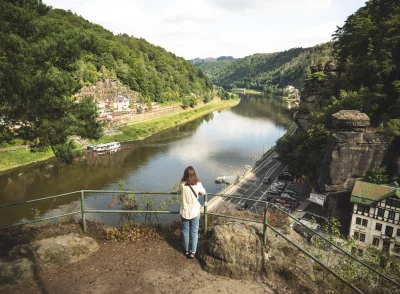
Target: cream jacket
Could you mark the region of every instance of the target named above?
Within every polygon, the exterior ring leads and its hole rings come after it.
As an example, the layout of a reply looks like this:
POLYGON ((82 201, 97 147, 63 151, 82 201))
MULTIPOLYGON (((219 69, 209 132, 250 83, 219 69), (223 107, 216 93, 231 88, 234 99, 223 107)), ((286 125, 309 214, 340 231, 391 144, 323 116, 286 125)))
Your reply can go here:
MULTIPOLYGON (((184 182, 180 184, 178 188, 177 193, 182 195, 182 202, 180 210, 180 214, 183 218, 188 219, 192 219, 198 216, 200 212, 201 205, 200 203, 193 193, 189 186, 186 186, 184 182)), ((205 194, 206 192, 204 188, 201 183, 202 182, 198 182, 196 185, 192 185, 193 190, 194 190, 197 195, 201 194, 205 194)))

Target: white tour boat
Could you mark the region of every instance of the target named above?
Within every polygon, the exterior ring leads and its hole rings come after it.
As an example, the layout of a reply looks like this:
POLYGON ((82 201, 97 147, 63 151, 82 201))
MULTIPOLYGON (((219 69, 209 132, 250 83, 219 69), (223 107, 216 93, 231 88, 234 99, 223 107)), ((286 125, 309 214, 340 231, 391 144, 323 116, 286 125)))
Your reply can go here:
POLYGON ((110 143, 95 145, 90 146, 90 148, 94 151, 98 152, 114 150, 120 148, 121 146, 119 142, 112 142, 110 143))

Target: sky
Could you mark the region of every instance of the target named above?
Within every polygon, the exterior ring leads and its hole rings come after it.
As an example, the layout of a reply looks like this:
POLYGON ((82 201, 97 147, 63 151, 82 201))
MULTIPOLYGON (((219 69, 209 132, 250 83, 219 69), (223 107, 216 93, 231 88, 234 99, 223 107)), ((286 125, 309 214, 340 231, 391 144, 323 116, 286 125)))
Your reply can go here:
POLYGON ((99 24, 116 34, 123 33, 139 38, 143 38, 152 43, 187 59, 226 56, 231 56, 239 58, 257 53, 267 53, 287 50, 294 47, 308 47, 329 41, 337 26, 342 26, 347 17, 364 5, 365 0, 111 0, 42 0, 46 5, 71 11, 94 23, 99 24))

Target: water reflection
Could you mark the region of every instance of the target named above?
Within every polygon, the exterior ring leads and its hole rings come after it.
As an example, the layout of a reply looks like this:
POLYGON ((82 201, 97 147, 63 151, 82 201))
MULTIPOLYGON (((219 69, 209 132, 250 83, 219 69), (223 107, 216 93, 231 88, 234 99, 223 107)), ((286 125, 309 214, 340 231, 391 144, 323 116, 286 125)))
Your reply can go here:
MULTIPOLYGON (((32 199, 79 190, 109 190, 118 188, 118 183, 122 181, 126 188, 142 191, 171 191, 174 184, 178 182, 186 165, 193 165, 207 191, 212 193, 220 190, 221 186, 214 183, 215 178, 225 173, 229 175, 245 172, 244 165, 254 165, 252 158, 261 156, 263 149, 271 147, 290 125, 292 113, 287 104, 278 99, 255 96, 244 96, 238 106, 231 109, 214 112, 194 121, 165 130, 145 140, 126 144, 118 152, 101 156, 92 156, 88 155, 71 165, 60 164, 54 159, 26 167, 22 167, 0 176, 0 204, 32 199)), ((0 224, 12 223, 31 216, 31 210, 34 206, 42 212, 76 200, 79 194, 64 198, 11 208, 0 213, 0 224)), ((92 195, 88 200, 88 207, 105 209, 110 202, 110 196, 92 195)), ((111 216, 106 220, 112 222, 113 217, 111 216)))

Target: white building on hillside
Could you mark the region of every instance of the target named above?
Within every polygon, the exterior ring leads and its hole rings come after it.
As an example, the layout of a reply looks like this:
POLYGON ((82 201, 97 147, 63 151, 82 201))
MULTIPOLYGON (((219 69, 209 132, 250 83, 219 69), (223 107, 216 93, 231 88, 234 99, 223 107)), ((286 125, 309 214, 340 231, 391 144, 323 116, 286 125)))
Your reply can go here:
POLYGON ((350 228, 350 235, 358 240, 358 253, 361 254, 368 245, 373 245, 384 250, 389 250, 397 255, 400 255, 400 189, 395 187, 373 184, 361 181, 357 181, 354 186, 350 200, 353 204, 352 218, 350 228))

